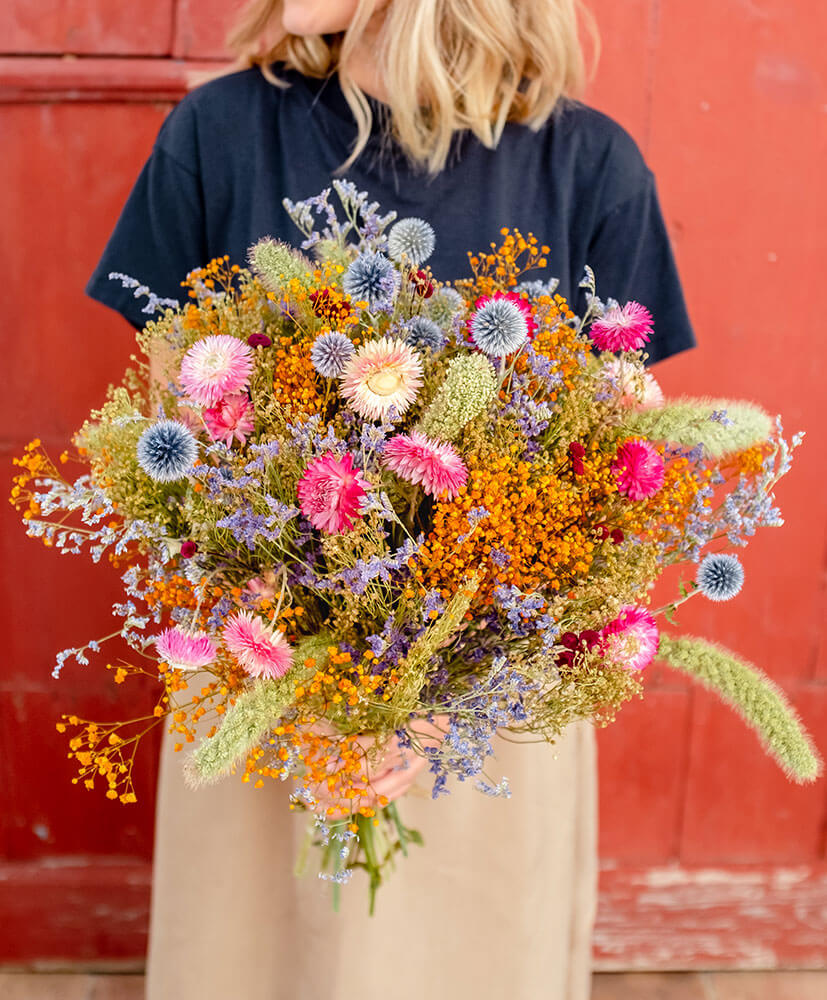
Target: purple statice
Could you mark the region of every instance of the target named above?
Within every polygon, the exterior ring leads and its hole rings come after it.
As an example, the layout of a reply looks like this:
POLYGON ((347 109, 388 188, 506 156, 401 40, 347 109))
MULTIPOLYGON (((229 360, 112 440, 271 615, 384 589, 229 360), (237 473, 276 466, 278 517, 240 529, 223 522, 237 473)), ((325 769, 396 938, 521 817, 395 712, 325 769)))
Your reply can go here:
POLYGON ((466 516, 470 530, 465 534, 458 537, 457 541, 461 543, 468 539, 479 524, 490 516, 490 512, 483 506, 476 506, 468 511, 466 516))
POLYGON ((530 375, 530 381, 535 383, 539 382, 546 396, 555 391, 563 384, 563 376, 557 369, 557 359, 548 357, 535 350, 533 344, 529 343, 524 350, 523 355, 526 361, 530 375))
POLYGON ((724 426, 732 426, 734 422, 728 416, 726 409, 712 411, 709 416, 709 420, 720 423, 724 426))
POLYGON ((290 444, 297 452, 303 455, 314 455, 314 440, 318 439, 322 421, 321 415, 316 414, 287 425, 286 429, 290 437, 290 444))
POLYGON ((553 415, 551 409, 545 405, 539 405, 527 389, 527 376, 520 375, 515 377, 512 383, 511 397, 503 410, 504 415, 511 416, 526 443, 523 454, 530 457, 538 452, 541 446, 540 440, 549 426, 553 415))
POLYGON ((398 517, 387 494, 383 491, 379 490, 372 490, 364 495, 361 500, 359 510, 361 514, 376 513, 381 521, 397 521, 398 517))
POLYGON ((232 599, 225 595, 220 598, 212 608, 207 621, 207 630, 217 630, 222 627, 229 616, 236 609, 232 599))
POLYGON ((507 777, 503 777, 500 782, 495 785, 486 780, 480 779, 475 784, 476 789, 486 795, 492 797, 511 798, 511 791, 509 781, 507 777))
POLYGON ((371 582, 375 580, 390 584, 399 577, 401 571, 407 572, 408 562, 417 553, 422 541, 414 542, 407 538, 400 547, 384 556, 372 555, 366 559, 357 559, 352 567, 346 567, 338 572, 335 578, 356 595, 364 594, 371 582))
POLYGON ((524 697, 535 689, 518 671, 513 669, 504 656, 493 657, 488 673, 473 678, 462 700, 463 711, 450 714, 447 733, 439 747, 425 750, 430 762, 429 770, 435 776, 431 795, 435 798, 447 791, 447 776, 452 773, 460 781, 479 777, 483 772, 487 758, 493 754, 492 740, 498 729, 518 724, 525 719, 524 697))
POLYGON ((322 240, 336 243, 343 248, 352 236, 356 238, 358 249, 382 249, 388 243, 384 231, 396 217, 395 211, 381 217, 378 203, 368 201, 368 193, 359 191, 351 181, 335 179, 332 186, 344 209, 345 221, 340 221, 337 210, 330 202, 331 188, 325 188, 320 194, 294 203, 286 197, 282 203, 291 219, 305 236, 301 249, 310 249, 322 240), (317 228, 317 218, 323 221, 322 228, 317 228))
POLYGON ((177 299, 167 298, 161 298, 151 291, 148 286, 141 284, 136 278, 117 272, 111 272, 107 275, 109 280, 120 281, 123 288, 133 290, 133 297, 137 299, 146 296, 148 301, 142 308, 142 313, 151 314, 167 308, 177 309, 181 306, 177 299))
POLYGON ((365 422, 359 437, 359 443, 362 450, 367 453, 372 453, 381 454, 384 448, 386 440, 387 430, 384 425, 379 425, 369 422, 365 422))
POLYGON ((250 443, 247 448, 248 456, 252 456, 247 462, 244 468, 244 472, 250 476, 257 472, 264 472, 269 461, 273 460, 278 456, 281 447, 279 441, 273 441, 260 444, 250 443))
POLYGON ((534 634, 540 637, 544 649, 549 649, 553 645, 559 630, 555 622, 545 611, 547 602, 545 597, 538 593, 523 593, 513 585, 507 586, 501 585, 496 587, 494 593, 495 605, 504 616, 507 624, 507 631, 510 636, 523 637, 534 634))
POLYGON ((443 611, 446 605, 446 601, 441 595, 440 591, 436 589, 431 589, 424 595, 422 615, 425 623, 432 621, 439 617, 443 611))
POLYGON ((299 508, 285 504, 274 497, 265 494, 264 500, 268 508, 267 512, 255 511, 251 503, 243 500, 239 507, 216 522, 216 527, 229 530, 235 540, 254 552, 257 544, 275 543, 281 540, 286 525, 300 513, 299 508))

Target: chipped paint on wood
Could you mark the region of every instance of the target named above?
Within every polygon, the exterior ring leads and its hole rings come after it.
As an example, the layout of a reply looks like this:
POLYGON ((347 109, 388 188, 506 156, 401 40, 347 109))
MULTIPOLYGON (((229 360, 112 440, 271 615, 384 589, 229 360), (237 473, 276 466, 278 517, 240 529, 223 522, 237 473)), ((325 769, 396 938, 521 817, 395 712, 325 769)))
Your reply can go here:
POLYGON ((596 967, 603 970, 650 969, 824 967, 827 956, 827 865, 768 868, 753 866, 618 868, 606 865, 601 872, 600 899, 594 941, 596 967))

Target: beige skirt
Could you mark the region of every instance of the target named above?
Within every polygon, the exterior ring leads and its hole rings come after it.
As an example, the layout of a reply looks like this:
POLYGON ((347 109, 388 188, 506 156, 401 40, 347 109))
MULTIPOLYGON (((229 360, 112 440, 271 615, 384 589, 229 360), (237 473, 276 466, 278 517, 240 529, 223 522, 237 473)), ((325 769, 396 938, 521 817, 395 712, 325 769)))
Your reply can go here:
POLYGON ((403 820, 424 834, 425 847, 413 847, 378 892, 375 917, 368 917, 366 883, 358 876, 342 888, 340 912, 332 911, 330 886, 312 874, 296 880, 292 870, 308 819, 286 808, 291 783, 270 782, 258 791, 235 776, 197 792, 188 789, 181 778, 182 755, 171 753, 171 738, 164 743, 160 775, 147 984, 147 1000, 379 1000, 488 1000, 587 1000, 589 995, 591 936, 596 900, 596 768, 594 732, 589 725, 577 725, 554 746, 496 741, 496 761, 488 773, 508 776, 513 794, 509 800, 486 797, 467 784, 453 783, 452 793, 433 802, 427 793, 428 777, 398 803, 403 820))

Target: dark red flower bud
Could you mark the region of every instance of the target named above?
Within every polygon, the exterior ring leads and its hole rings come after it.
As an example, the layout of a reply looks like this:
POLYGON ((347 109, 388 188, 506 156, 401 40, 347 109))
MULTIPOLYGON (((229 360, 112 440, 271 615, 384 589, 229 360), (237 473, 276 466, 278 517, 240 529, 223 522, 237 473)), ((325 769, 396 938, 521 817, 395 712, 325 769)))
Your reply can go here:
POLYGON ((409 280, 415 284, 415 293, 421 297, 426 298, 430 298, 434 293, 435 287, 425 271, 420 269, 410 273, 409 280))
POLYGON ((601 540, 605 540, 610 536, 610 531, 608 527, 604 524, 600 524, 595 526, 595 531, 600 539, 601 540))
POLYGON ((271 346, 272 342, 271 338, 265 334, 260 332, 252 333, 248 338, 248 344, 252 347, 267 347, 271 346))
POLYGON ((568 452, 571 458, 583 459, 586 453, 586 449, 580 441, 571 442, 568 448, 568 452))
POLYGON ((580 641, 586 648, 590 650, 596 646, 600 641, 600 633, 594 630, 587 629, 580 633, 580 641))
POLYGON ((571 460, 572 471, 575 475, 580 476, 584 475, 585 471, 584 466, 581 460, 575 457, 574 456, 571 460))
POLYGON ((183 541, 180 552, 181 557, 187 559, 192 557, 197 552, 198 548, 197 543, 191 540, 183 541))
POLYGON ((611 539, 613 544, 617 545, 621 544, 624 540, 625 536, 623 530, 616 528, 611 531, 611 539))
POLYGON ((579 638, 577 634, 572 632, 565 632, 560 637, 560 644, 570 650, 576 650, 579 645, 579 638))
POLYGON ((560 668, 571 668, 573 664, 574 656, 575 655, 573 651, 566 651, 557 656, 557 666, 560 668))

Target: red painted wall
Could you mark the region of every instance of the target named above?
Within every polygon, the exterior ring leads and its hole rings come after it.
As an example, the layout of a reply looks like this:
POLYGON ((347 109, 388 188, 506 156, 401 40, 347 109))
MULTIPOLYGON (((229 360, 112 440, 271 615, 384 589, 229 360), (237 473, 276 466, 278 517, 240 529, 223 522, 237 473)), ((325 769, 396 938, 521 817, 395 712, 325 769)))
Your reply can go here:
MULTIPOLYGON (((822 275, 827 261, 827 215, 821 177, 827 152, 827 84, 821 46, 827 34, 827 9, 808 0, 602 0, 594 3, 603 38, 603 58, 589 98, 633 133, 655 172, 701 347, 662 364, 658 374, 667 391, 752 397, 785 416, 787 428, 809 431, 792 474, 777 490, 788 525, 760 535, 743 557, 748 579, 741 599, 726 607, 690 603, 680 625, 739 649, 784 685, 825 753, 827 749, 827 648, 824 641, 825 449, 822 275)), ((4 392, 0 396, 0 457, 7 483, 10 457, 36 434, 56 453, 126 363, 131 346, 127 324, 83 296, 82 289, 165 114, 204 62, 221 58, 227 0, 152 0, 135 13, 102 0, 31 3, 7 0, 0 11, 0 186, 4 392)), ((602 967, 817 965, 827 959, 827 783, 803 789, 788 785, 738 722, 706 694, 657 669, 647 680, 647 695, 600 736, 602 893, 595 952, 602 967)), ((145 942, 155 759, 147 747, 137 776, 141 805, 125 808, 71 786, 72 767, 52 723, 62 710, 114 715, 123 696, 98 669, 68 668, 59 684, 49 677, 54 651, 106 630, 117 580, 79 560, 63 559, 25 538, 10 507, 2 511, 0 607, 6 656, 0 676, 0 918, 16 930, 0 944, 0 961, 140 959, 145 942)))

